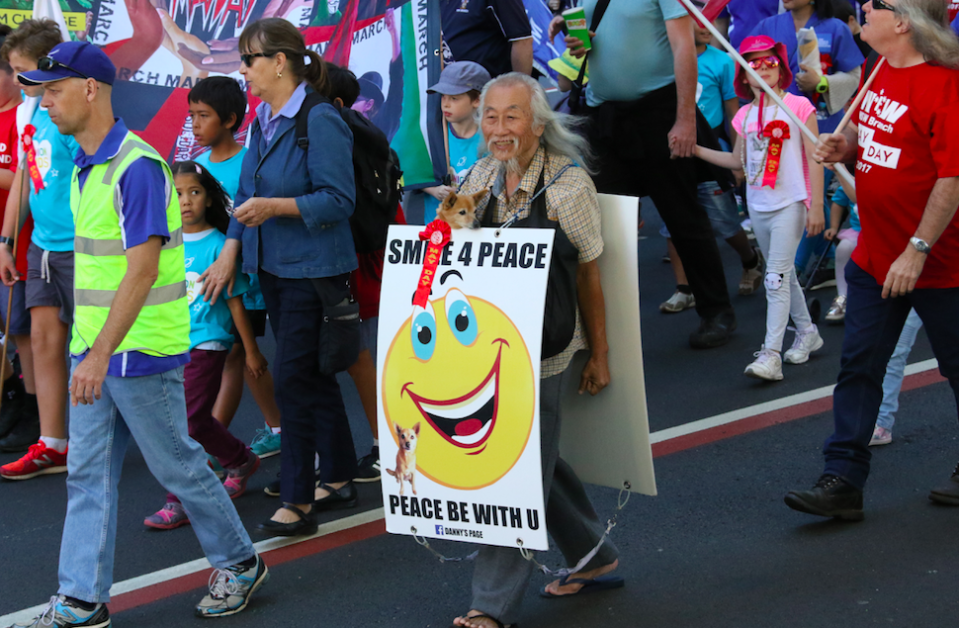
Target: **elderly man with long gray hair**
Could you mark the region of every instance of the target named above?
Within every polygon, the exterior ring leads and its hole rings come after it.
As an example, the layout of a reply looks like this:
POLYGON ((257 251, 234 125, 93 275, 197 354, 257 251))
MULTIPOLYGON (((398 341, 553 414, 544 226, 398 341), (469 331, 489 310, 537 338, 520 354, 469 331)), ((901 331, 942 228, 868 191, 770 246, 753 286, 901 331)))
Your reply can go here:
MULTIPOLYGON (((588 143, 572 130, 576 119, 552 112, 543 89, 529 76, 511 72, 488 83, 482 94, 480 108, 482 132, 490 154, 475 164, 464 181, 459 192, 470 194, 489 189, 492 193, 478 205, 477 213, 485 226, 497 226, 509 220, 521 221, 542 210, 558 231, 553 247, 568 246, 578 260, 576 276, 577 308, 575 333, 565 348, 541 361, 540 423, 544 489, 548 530, 571 566, 588 554, 602 539, 604 530, 580 482, 570 466, 558 457, 561 394, 571 378, 570 363, 575 352, 589 348, 591 356, 579 377, 579 393, 598 394, 610 381, 607 359, 608 348, 605 330, 605 307, 597 260, 603 249, 599 208, 595 188, 589 175, 588 143)), ((515 624, 534 565, 513 548, 482 546, 476 561, 471 610, 453 623, 471 628, 495 628, 515 624)), ((623 579, 609 575, 618 565, 618 550, 608 539, 578 574, 549 583, 541 592, 548 597, 572 596, 583 591, 622 586, 623 579)))
MULTIPOLYGON (((959 41, 947 25, 947 4, 941 0, 872 0, 863 6, 867 16, 861 37, 883 58, 850 126, 844 132, 822 135, 815 154, 820 161, 855 163, 861 232, 856 250, 846 268, 848 295, 841 369, 833 396, 835 432, 824 445, 825 471, 811 490, 789 492, 784 499, 789 507, 805 513, 854 521, 863 519, 863 488, 870 469, 869 443, 880 407, 884 372, 912 307, 924 323, 941 371, 959 399, 959 222, 956 218, 959 189, 959 41)), ((930 500, 959 506, 959 466, 946 483, 930 492, 930 500)))

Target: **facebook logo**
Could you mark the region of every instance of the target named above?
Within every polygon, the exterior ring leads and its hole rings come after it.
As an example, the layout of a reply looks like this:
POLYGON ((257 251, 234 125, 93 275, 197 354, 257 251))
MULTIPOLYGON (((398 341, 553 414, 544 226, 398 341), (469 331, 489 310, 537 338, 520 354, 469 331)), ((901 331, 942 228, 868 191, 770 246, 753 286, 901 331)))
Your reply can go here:
POLYGON ((439 535, 444 535, 444 529, 443 525, 435 525, 436 534, 439 535))

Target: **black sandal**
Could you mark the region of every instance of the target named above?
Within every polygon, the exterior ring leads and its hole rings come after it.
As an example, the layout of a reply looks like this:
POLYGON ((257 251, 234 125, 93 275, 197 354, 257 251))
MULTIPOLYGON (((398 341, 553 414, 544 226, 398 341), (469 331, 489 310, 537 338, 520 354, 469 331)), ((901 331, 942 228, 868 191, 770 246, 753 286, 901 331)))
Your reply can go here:
POLYGON ((333 488, 326 483, 318 482, 317 487, 325 490, 330 494, 313 502, 313 508, 312 512, 318 512, 330 510, 335 510, 356 507, 358 500, 358 495, 355 487, 353 483, 349 482, 342 487, 338 489, 333 488))
MULTIPOLYGON (((472 616, 463 616, 464 618, 469 620, 474 619, 487 619, 492 621, 496 624, 497 628, 507 628, 501 621, 496 618, 486 614, 479 614, 472 616)), ((519 624, 510 624, 509 628, 519 628, 519 624)), ((463 628, 455 624, 451 624, 450 628, 463 628)))
POLYGON ((294 536, 311 535, 316 533, 318 528, 317 524, 313 520, 309 513, 305 513, 297 507, 290 504, 283 503, 282 508, 298 514, 298 521, 290 523, 283 523, 275 521, 271 519, 257 526, 256 530, 261 534, 267 536, 294 536))

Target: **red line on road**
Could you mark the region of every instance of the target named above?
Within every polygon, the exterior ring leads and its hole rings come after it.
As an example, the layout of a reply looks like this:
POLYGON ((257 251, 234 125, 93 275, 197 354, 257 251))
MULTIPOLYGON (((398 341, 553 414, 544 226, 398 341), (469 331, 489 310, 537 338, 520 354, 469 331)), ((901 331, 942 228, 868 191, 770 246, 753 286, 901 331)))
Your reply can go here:
MULTIPOLYGON (((757 415, 653 444, 652 449, 654 458, 667 455, 780 424, 830 411, 832 407, 832 397, 823 398, 757 415)), ((933 369, 904 377, 902 390, 907 391, 945 381, 937 369, 933 369)))
MULTIPOLYGON (((768 427, 827 412, 831 409, 832 399, 828 397, 765 413, 654 444, 652 448, 654 457, 659 457, 762 429, 768 427)), ((356 542, 376 537, 386 533, 384 520, 368 523, 267 552, 262 555, 268 566, 272 567, 356 542)), ((205 570, 115 596, 109 604, 111 613, 118 613, 163 599, 207 587, 210 570, 205 570)), ((937 370, 930 370, 905 377, 902 390, 907 391, 945 381, 937 370)))
MULTIPOLYGON (((315 538, 295 545, 286 546, 263 554, 263 559, 270 568, 289 561, 316 554, 352 543, 385 534, 385 524, 383 519, 315 538)), ((163 599, 206 587, 212 570, 204 570, 113 597, 109 605, 110 612, 115 614, 163 599)))

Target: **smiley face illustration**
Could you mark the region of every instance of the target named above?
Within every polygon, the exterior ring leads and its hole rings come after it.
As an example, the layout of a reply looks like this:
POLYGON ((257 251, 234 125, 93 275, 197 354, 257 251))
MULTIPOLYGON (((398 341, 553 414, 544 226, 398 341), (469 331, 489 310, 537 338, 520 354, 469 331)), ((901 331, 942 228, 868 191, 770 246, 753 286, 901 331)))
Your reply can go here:
POLYGON ((536 399, 531 358, 525 342, 513 322, 495 305, 485 300, 465 294, 457 288, 450 288, 444 296, 414 309, 413 315, 402 325, 392 341, 385 360, 382 391, 384 411, 395 437, 395 427, 408 428, 423 421, 416 458, 417 471, 439 484, 458 489, 478 489, 496 482, 514 466, 524 451, 531 432, 536 399))

